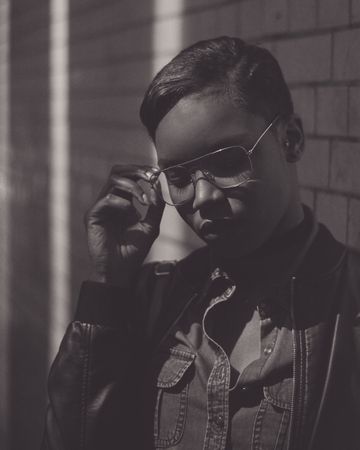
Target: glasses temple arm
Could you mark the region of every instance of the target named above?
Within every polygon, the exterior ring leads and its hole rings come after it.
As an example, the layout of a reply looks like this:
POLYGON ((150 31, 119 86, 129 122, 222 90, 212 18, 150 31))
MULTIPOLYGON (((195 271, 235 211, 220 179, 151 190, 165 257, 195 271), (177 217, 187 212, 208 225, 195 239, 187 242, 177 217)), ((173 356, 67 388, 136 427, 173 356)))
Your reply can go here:
POLYGON ((280 116, 278 114, 273 120, 267 127, 259 137, 253 146, 248 152, 249 157, 253 152, 258 144, 266 133, 267 133, 274 123, 278 120, 280 116))

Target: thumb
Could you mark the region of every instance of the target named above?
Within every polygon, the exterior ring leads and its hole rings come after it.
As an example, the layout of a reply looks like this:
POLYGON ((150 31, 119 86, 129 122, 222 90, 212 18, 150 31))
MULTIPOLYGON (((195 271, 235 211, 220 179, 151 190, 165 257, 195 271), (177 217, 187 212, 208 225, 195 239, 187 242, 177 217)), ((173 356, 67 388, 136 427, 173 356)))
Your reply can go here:
POLYGON ((145 216, 141 222, 148 225, 152 228, 155 229, 159 228, 165 206, 166 205, 161 196, 156 192, 153 187, 149 193, 151 202, 149 206, 145 216))

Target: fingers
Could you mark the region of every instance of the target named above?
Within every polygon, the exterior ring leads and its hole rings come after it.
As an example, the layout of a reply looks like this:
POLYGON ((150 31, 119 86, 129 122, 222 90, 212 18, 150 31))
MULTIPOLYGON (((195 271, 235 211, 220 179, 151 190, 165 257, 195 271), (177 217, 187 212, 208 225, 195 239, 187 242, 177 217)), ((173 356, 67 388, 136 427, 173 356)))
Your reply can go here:
POLYGON ((144 189, 145 181, 149 183, 149 179, 155 169, 149 166, 114 166, 105 185, 102 189, 95 204, 88 211, 85 215, 85 224, 103 223, 104 224, 109 221, 110 217, 114 218, 114 213, 120 219, 124 226, 128 226, 136 222, 140 221, 140 215, 133 204, 134 197, 141 204, 148 207, 146 214, 141 223, 155 227, 159 225, 164 207, 162 203, 161 198, 150 185, 146 193, 144 189))
POLYGON ((128 199, 134 197, 143 205, 149 205, 153 203, 151 198, 147 194, 139 182, 140 181, 149 182, 150 177, 154 170, 154 168, 147 166, 125 166, 115 165, 112 169, 107 182, 99 194, 98 199, 102 198, 110 193, 114 193, 128 199))
POLYGON ((111 176, 112 174, 123 176, 132 179, 137 180, 142 179, 148 182, 151 175, 156 169, 155 167, 145 165, 139 166, 141 165, 114 165, 111 170, 111 176))
POLYGON ((121 218, 122 220, 123 226, 127 226, 138 221, 139 217, 136 210, 132 204, 131 198, 126 198, 109 192, 106 196, 101 198, 89 209, 84 218, 86 226, 96 224, 110 224, 113 218, 121 218))

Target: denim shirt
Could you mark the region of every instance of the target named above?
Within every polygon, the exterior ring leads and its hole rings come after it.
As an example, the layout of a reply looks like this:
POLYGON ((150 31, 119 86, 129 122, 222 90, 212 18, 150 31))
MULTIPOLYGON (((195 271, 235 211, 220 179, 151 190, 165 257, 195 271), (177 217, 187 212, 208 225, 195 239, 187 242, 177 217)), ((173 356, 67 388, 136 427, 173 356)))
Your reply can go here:
POLYGON ((213 269, 201 292, 179 318, 172 331, 161 345, 153 362, 149 379, 156 388, 152 407, 154 448, 180 450, 190 449, 277 450, 285 448, 292 406, 293 384, 293 334, 288 293, 284 288, 301 261, 310 235, 314 234, 313 221, 308 219, 285 235, 270 242, 260 252, 245 260, 241 271, 237 261, 233 279, 227 274, 229 269, 224 262, 213 269))
POLYGON ((267 302, 255 302, 256 298, 244 298, 237 292, 239 287, 221 270, 215 269, 204 290, 180 319, 170 336, 162 344, 153 367, 152 379, 158 388, 154 404, 154 447, 158 449, 165 448, 177 450, 200 449, 208 450, 223 449, 246 450, 251 449, 282 449, 285 443, 290 415, 292 390, 292 335, 287 323, 287 310, 273 302, 270 310, 267 302), (257 356, 244 365, 241 361, 249 352, 257 356), (244 340, 244 334, 250 338, 244 340))

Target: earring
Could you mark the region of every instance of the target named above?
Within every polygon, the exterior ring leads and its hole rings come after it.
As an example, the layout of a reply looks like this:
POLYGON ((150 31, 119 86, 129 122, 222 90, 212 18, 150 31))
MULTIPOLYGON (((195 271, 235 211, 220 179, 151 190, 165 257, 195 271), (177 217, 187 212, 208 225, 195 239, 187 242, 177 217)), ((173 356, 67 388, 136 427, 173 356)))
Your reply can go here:
POLYGON ((291 148, 290 142, 284 142, 284 144, 286 148, 286 158, 288 162, 297 162, 300 158, 301 154, 301 150, 298 148, 291 148))
POLYGON ((285 140, 284 143, 285 147, 288 148, 290 147, 290 141, 289 140, 285 140))

